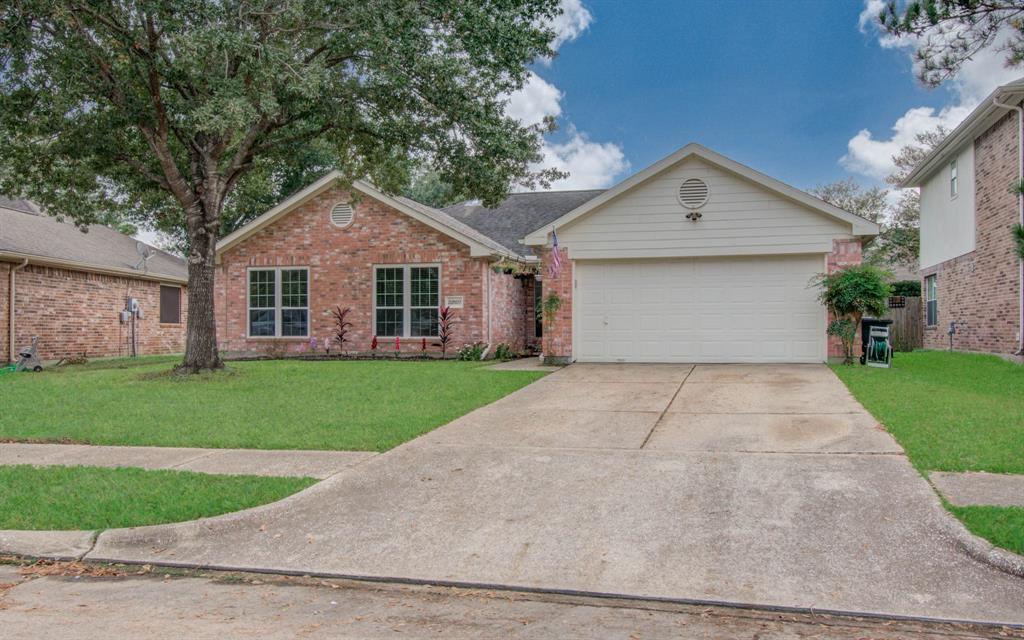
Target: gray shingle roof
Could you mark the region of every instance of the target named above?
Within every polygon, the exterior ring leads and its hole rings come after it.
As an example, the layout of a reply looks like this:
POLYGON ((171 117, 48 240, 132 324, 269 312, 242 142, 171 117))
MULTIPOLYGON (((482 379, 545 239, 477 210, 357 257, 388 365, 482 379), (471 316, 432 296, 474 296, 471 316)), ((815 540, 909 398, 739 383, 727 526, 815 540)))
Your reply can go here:
MULTIPOLYGON (((80 263, 102 269, 115 269, 134 270, 140 259, 136 249, 136 240, 107 227, 92 224, 85 234, 73 225, 39 213, 37 208, 31 203, 1 199, 0 204, 0 251, 80 263)), ((148 260, 148 273, 152 276, 169 276, 178 280, 186 280, 188 276, 186 261, 155 248, 153 256, 148 260)))
POLYGON ((575 191, 553 191, 518 193, 511 194, 495 208, 485 208, 477 201, 468 201, 445 208, 444 212, 519 255, 526 256, 535 255, 531 248, 519 242, 528 234, 550 223, 602 193, 605 190, 579 190, 575 191))
MULTIPOLYGON (((393 196, 396 200, 449 228, 468 237, 493 250, 505 252, 508 248, 488 235, 483 233, 472 225, 466 223, 452 216, 444 210, 437 209, 403 196, 393 196)), ((514 249, 513 252, 520 253, 514 249)))

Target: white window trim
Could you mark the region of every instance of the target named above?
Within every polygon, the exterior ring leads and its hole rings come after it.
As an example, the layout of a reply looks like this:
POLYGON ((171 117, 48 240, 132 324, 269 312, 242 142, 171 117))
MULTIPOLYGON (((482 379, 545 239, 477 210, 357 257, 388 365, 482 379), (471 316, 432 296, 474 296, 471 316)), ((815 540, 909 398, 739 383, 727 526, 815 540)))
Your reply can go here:
POLYGON ((937 275, 933 274, 925 276, 924 282, 925 294, 925 326, 930 327, 938 326, 938 320, 937 297, 938 293, 937 280, 937 275), (930 303, 936 302, 935 323, 929 323, 928 311, 930 303), (934 282, 934 297, 932 297, 932 289, 929 285, 929 281, 934 282))
MULTIPOLYGON (((258 266, 254 266, 246 268, 246 306, 244 319, 246 330, 246 338, 254 340, 308 340, 310 333, 312 318, 309 305, 311 299, 312 287, 310 268, 303 266, 262 267, 258 266), (282 297, 281 274, 282 270, 293 271, 305 271, 307 286, 307 307, 287 307, 287 309, 305 309, 307 313, 306 334, 298 336, 281 336, 282 324, 282 297), (250 333, 251 328, 250 313, 252 309, 250 298, 251 291, 250 274, 255 271, 273 271, 275 287, 274 293, 275 335, 271 336, 255 336, 250 333)), ((269 309, 269 307, 260 307, 256 309, 269 309)))
POLYGON ((959 182, 958 159, 954 158, 949 164, 950 176, 949 180, 950 188, 950 199, 957 199, 959 192, 959 182))
MULTIPOLYGON (((381 340, 388 341, 397 338, 404 340, 434 339, 438 337, 436 333, 430 336, 410 336, 411 322, 411 312, 413 308, 411 304, 411 290, 410 275, 411 269, 421 267, 436 268, 438 273, 438 308, 443 300, 443 280, 441 263, 403 263, 401 264, 372 264, 372 293, 371 334, 381 340), (377 278, 377 272, 378 268, 403 268, 402 336, 381 336, 377 334, 376 317, 377 306, 376 302, 377 278)), ((432 308, 430 307, 414 307, 418 309, 432 308)))

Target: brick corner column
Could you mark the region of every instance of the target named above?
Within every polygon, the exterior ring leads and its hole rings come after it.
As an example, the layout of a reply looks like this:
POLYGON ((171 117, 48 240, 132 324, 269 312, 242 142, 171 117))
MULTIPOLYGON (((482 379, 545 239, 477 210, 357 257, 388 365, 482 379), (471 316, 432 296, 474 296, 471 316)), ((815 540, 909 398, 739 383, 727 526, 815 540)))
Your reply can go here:
MULTIPOLYGON (((827 272, 831 274, 849 266, 862 264, 863 253, 862 242, 857 239, 833 239, 833 251, 827 255, 827 272)), ((842 342, 837 336, 828 335, 827 356, 831 358, 843 358, 844 354, 842 342)), ((834 319, 833 315, 829 312, 828 323, 834 319)))
POLYGON ((565 248, 560 248, 561 267, 557 278, 551 278, 550 269, 552 252, 551 248, 545 247, 542 251, 542 271, 543 301, 555 293, 562 301, 561 307, 554 318, 543 317, 542 353, 545 362, 566 364, 572 360, 572 325, 573 265, 565 248))

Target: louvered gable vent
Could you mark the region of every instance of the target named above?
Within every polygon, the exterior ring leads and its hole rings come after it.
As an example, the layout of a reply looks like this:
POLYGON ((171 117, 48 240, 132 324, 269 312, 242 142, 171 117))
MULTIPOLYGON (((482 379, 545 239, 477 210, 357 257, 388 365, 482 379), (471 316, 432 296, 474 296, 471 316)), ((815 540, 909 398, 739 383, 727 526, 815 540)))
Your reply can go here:
POLYGON ((680 204, 689 209, 696 209, 702 206, 708 201, 709 193, 708 185, 702 180, 698 178, 689 178, 683 182, 679 188, 678 196, 680 204))
POLYGON ((330 214, 331 222, 335 225, 343 228, 349 226, 353 220, 353 210, 351 205, 347 203, 340 203, 335 205, 330 214))

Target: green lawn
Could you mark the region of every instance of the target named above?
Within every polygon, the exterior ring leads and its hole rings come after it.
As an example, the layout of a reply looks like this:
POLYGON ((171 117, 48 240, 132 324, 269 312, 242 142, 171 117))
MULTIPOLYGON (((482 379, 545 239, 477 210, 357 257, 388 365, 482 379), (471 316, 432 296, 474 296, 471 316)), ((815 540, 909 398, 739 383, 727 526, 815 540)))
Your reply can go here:
POLYGON ((249 508, 281 499, 313 484, 315 479, 244 476, 227 476, 175 471, 128 468, 38 466, 0 466, 0 529, 42 530, 99 529, 158 524, 191 520, 249 508))
POLYGON ((946 507, 957 516, 965 525, 973 533, 988 540, 996 545, 1010 550, 1016 553, 1024 555, 1024 508, 1014 507, 986 506, 973 506, 959 507, 951 506, 946 507))
POLYGON ((225 372, 190 377, 163 375, 177 359, 164 357, 126 362, 122 360, 0 376, 0 440, 67 442, 99 444, 274 449, 387 450, 524 386, 545 375, 539 372, 488 370, 487 363, 446 361, 306 361, 286 360, 231 363, 225 372))
MULTIPOLYGON (((893 435, 906 451, 911 462, 925 476, 931 471, 977 471, 1024 474, 1024 367, 987 355, 926 351, 897 354, 891 369, 836 365, 833 369, 855 396, 893 435)), ((984 506, 955 507, 947 504, 947 508, 963 522, 968 529, 996 545, 1024 554, 1024 508, 984 506)))
POLYGON ((860 402, 888 429, 905 449, 912 463, 921 471, 986 471, 996 473, 1024 473, 1024 368, 993 356, 943 352, 919 351, 896 354, 892 369, 836 365, 834 370, 860 402))

